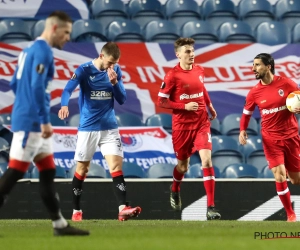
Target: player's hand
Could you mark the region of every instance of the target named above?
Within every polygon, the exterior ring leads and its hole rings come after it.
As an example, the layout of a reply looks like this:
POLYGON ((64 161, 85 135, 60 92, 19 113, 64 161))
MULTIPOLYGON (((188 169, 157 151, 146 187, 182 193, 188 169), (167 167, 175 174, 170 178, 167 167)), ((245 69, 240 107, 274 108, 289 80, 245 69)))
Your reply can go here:
POLYGON ((46 124, 41 124, 41 136, 46 139, 47 138, 51 137, 51 136, 53 133, 52 127, 50 123, 46 124))
POLYGON ((247 142, 248 136, 245 130, 242 130, 239 135, 239 142, 241 145, 245 145, 247 142))
POLYGON ((217 116, 217 113, 212 104, 210 104, 208 108, 210 112, 211 115, 210 120, 214 120, 217 116))
POLYGON ((58 113, 58 117, 63 120, 64 119, 68 117, 69 115, 69 113, 68 106, 62 106, 58 113))
POLYGON ((190 102, 186 104, 185 105, 185 110, 192 111, 197 111, 198 109, 198 103, 196 102, 190 102))
POLYGON ((294 108, 294 113, 296 114, 300 114, 300 108, 294 108))
POLYGON ((113 65, 107 69, 107 73, 110 81, 112 84, 113 85, 114 85, 118 82, 117 77, 117 75, 113 68, 113 65))

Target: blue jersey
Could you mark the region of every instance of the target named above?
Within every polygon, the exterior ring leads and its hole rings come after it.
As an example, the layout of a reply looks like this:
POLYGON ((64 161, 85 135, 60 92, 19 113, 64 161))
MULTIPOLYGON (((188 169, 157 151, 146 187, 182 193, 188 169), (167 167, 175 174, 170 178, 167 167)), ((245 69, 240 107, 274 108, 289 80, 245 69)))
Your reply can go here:
POLYGON ((98 131, 118 128, 114 110, 114 98, 121 106, 126 100, 126 94, 122 79, 122 74, 119 65, 114 65, 114 70, 116 73, 118 82, 113 86, 110 81, 106 70, 100 71, 94 65, 92 60, 79 66, 75 71, 72 77, 68 82, 62 94, 61 106, 67 106, 71 95, 78 85, 80 88, 79 99, 80 121, 78 129, 80 131, 98 131))
POLYGON ((12 130, 14 131, 41 132, 40 125, 42 124, 46 124, 50 122, 50 95, 49 84, 54 75, 54 62, 53 53, 51 48, 46 41, 42 39, 38 39, 30 44, 20 53, 17 66, 12 79, 10 85, 15 95, 15 99, 12 114, 12 130))

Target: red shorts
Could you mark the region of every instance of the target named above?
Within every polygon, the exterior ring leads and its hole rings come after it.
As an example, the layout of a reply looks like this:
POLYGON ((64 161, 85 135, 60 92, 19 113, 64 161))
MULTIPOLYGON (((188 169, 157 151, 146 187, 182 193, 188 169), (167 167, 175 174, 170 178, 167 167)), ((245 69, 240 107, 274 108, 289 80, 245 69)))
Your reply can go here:
POLYGON ((290 138, 282 140, 263 139, 263 145, 266 159, 267 159, 269 165, 269 169, 277 166, 281 164, 284 164, 286 169, 291 172, 300 172, 300 139, 298 135, 297 136, 290 138))
POLYGON ((176 130, 172 132, 172 136, 173 146, 175 153, 177 159, 181 160, 185 160, 189 158, 195 151, 199 151, 201 149, 207 149, 212 150, 212 146, 210 130, 210 123, 208 123, 208 126, 205 126, 200 129, 196 130, 176 130))

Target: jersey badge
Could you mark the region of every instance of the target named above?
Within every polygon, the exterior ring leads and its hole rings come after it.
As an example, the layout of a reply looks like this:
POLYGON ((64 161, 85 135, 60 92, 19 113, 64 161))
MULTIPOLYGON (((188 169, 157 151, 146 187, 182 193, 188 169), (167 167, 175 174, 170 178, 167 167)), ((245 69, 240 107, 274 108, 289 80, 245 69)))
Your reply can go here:
POLYGON ((199 76, 199 79, 203 84, 204 80, 203 82, 203 77, 201 76, 199 76))
POLYGON ((42 74, 44 72, 44 68, 45 68, 43 64, 38 64, 36 68, 36 70, 38 74, 42 74))
POLYGON ((165 82, 162 82, 161 87, 159 88, 164 89, 165 87, 165 82))
POLYGON ((279 88, 278 93, 281 97, 284 95, 284 91, 281 89, 280 90, 279 88))
POLYGON ((77 79, 75 78, 77 77, 75 73, 74 73, 71 78, 71 80, 77 79))

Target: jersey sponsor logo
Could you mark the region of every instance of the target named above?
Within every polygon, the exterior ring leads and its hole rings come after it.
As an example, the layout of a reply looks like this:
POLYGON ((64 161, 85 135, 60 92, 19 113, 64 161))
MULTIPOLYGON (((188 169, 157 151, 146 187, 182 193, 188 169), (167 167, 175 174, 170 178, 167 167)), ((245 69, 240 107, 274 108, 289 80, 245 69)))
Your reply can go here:
POLYGON ((280 90, 279 88, 278 93, 281 97, 284 95, 284 91, 281 89, 280 90))
POLYGON ((100 91, 91 91, 90 99, 97 100, 103 100, 112 99, 112 92, 100 91))
POLYGON ((95 76, 91 76, 89 77, 92 82, 95 78, 95 76))
POLYGON ((270 109, 263 109, 262 111, 262 115, 270 114, 274 113, 287 109, 287 108, 285 105, 283 106, 270 109))
POLYGON ((38 74, 42 74, 43 73, 45 68, 43 64, 38 64, 36 68, 36 70, 38 74))
POLYGON ((71 78, 71 80, 72 80, 76 79, 77 75, 74 73, 71 78))
POLYGON ((184 94, 180 95, 180 100, 189 99, 193 99, 198 98, 203 96, 203 92, 199 92, 201 93, 191 94, 192 95, 184 94))
POLYGON ((164 89, 165 87, 165 82, 162 82, 161 87, 159 88, 164 89))

